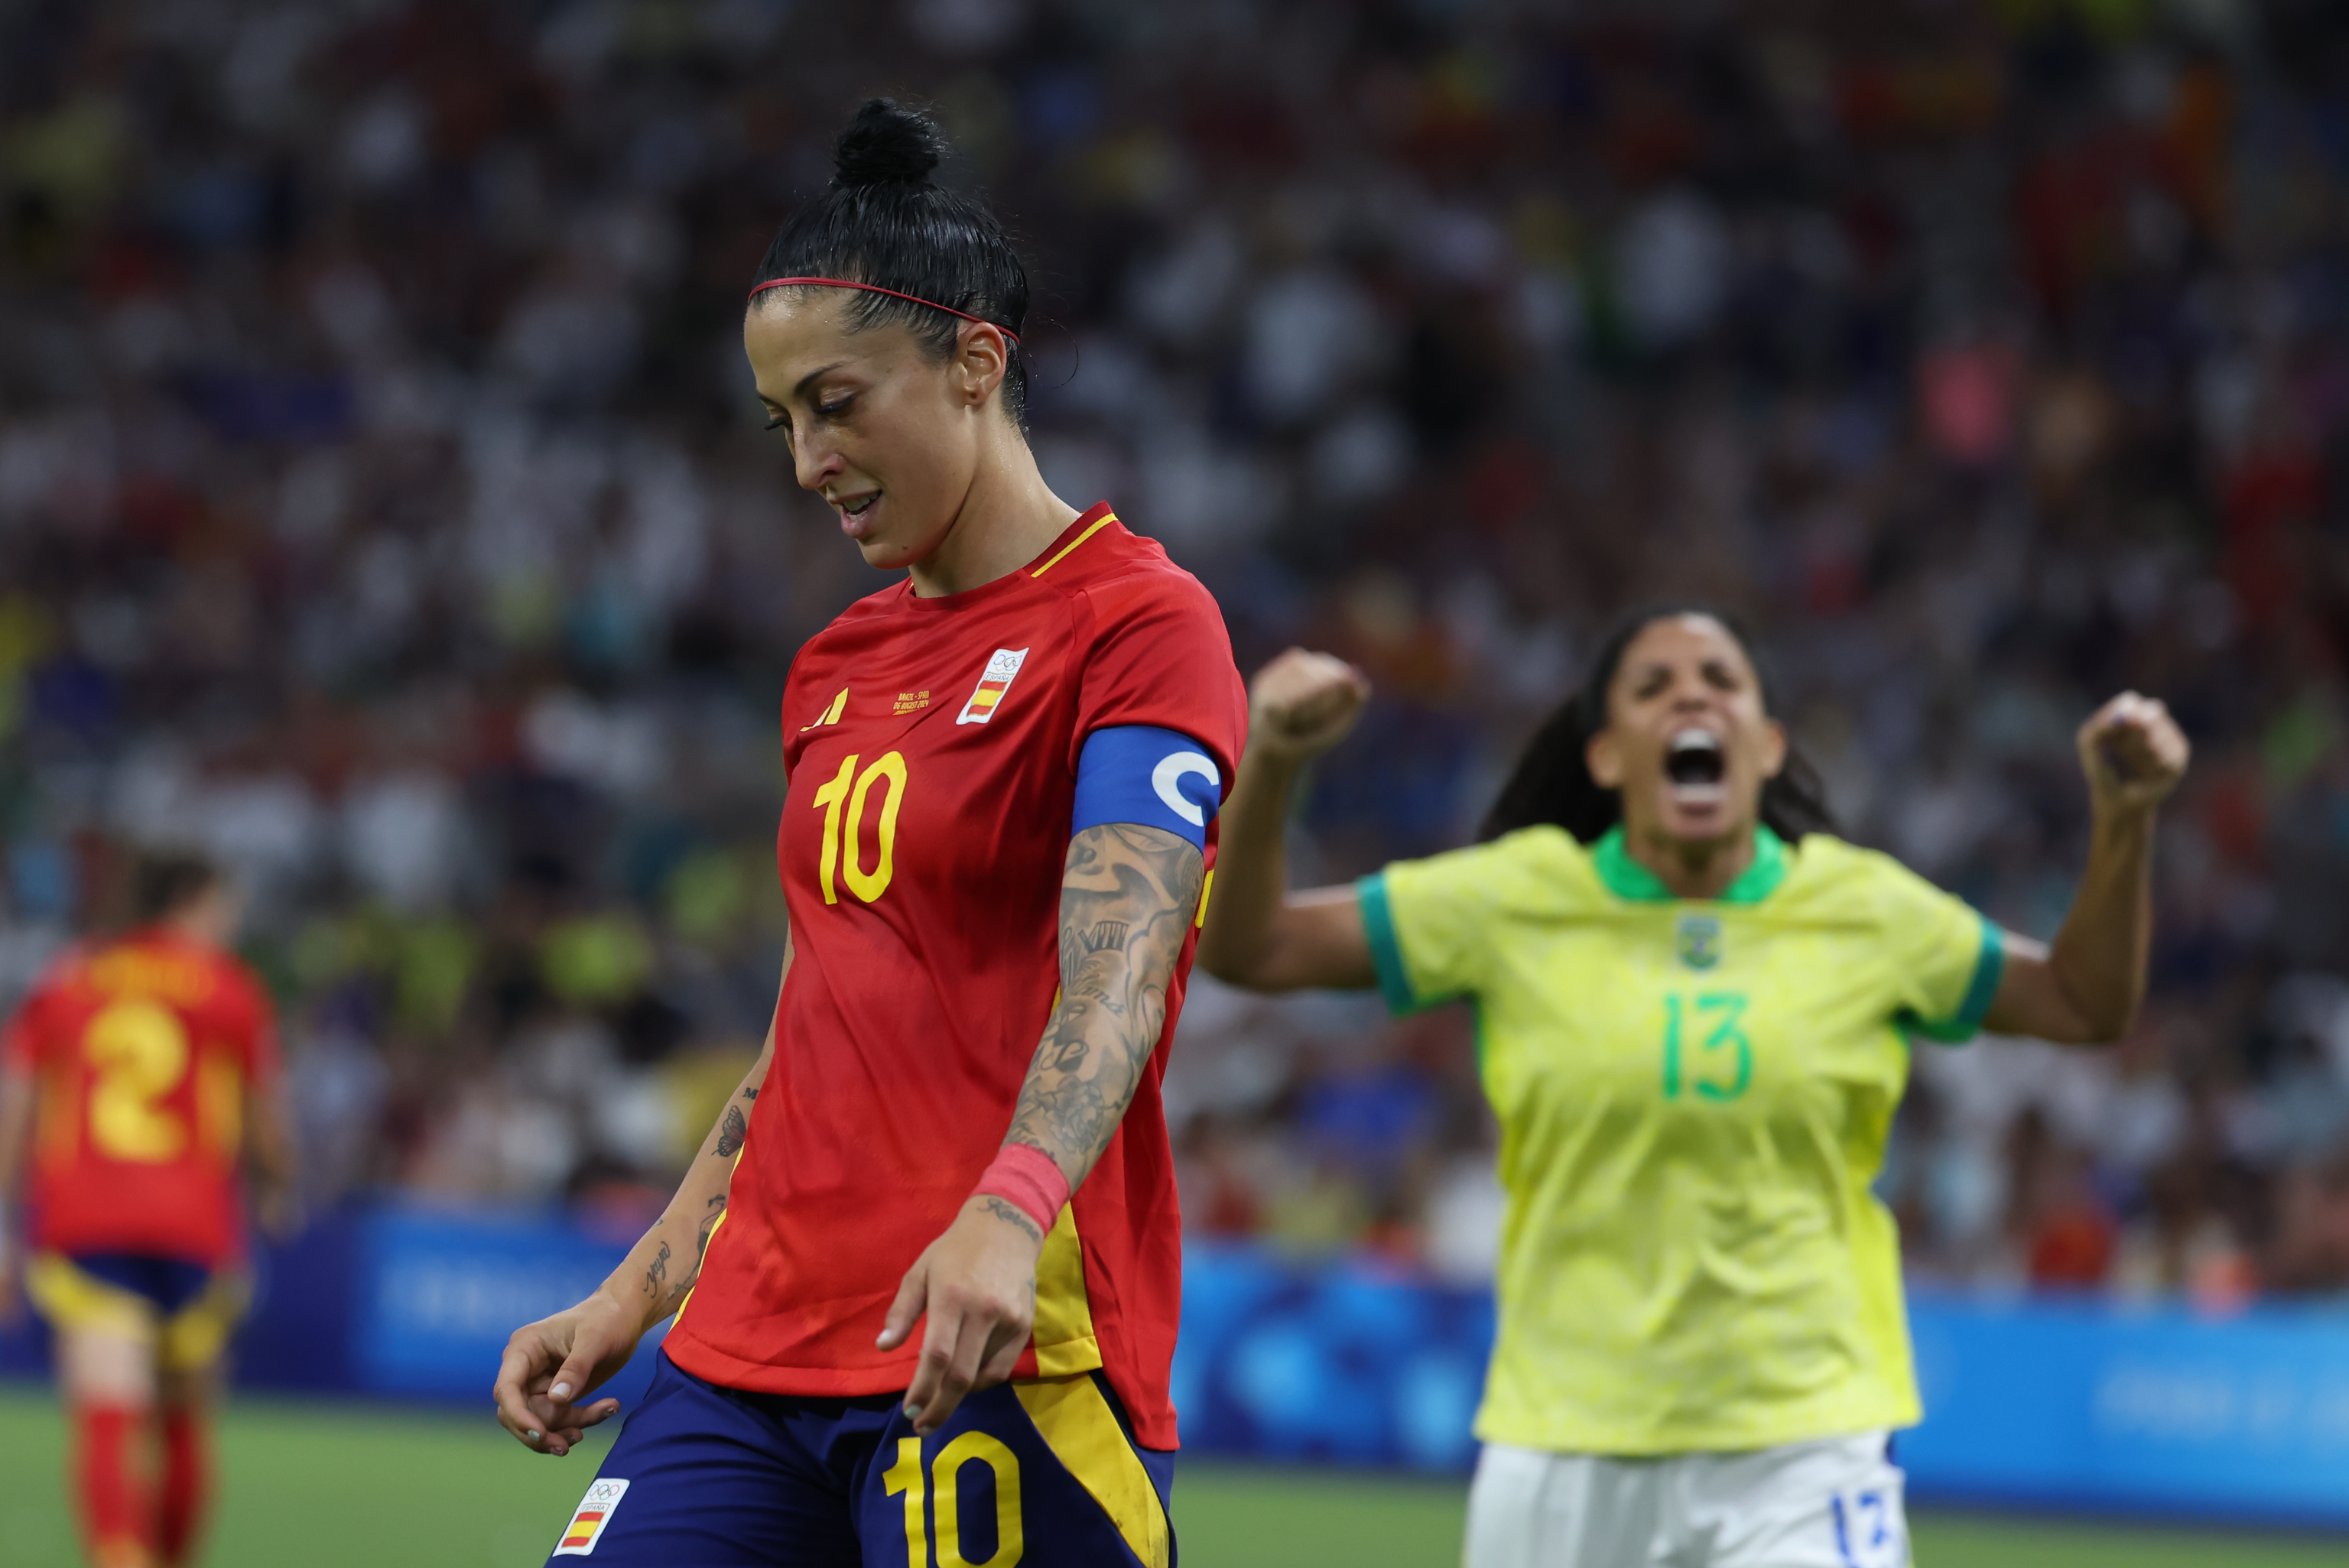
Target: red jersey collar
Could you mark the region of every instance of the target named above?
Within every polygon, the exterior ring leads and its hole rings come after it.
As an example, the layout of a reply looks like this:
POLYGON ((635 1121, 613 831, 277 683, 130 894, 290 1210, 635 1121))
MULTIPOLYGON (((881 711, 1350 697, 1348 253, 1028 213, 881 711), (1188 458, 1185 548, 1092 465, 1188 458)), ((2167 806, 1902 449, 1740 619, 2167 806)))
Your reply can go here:
POLYGON ((983 584, 951 594, 934 596, 922 596, 913 592, 910 577, 899 587, 904 606, 925 613, 955 612, 983 605, 1017 591, 1019 585, 1061 566, 1094 532, 1118 521, 1111 502, 1102 500, 1082 512, 1038 555, 1016 570, 983 584))

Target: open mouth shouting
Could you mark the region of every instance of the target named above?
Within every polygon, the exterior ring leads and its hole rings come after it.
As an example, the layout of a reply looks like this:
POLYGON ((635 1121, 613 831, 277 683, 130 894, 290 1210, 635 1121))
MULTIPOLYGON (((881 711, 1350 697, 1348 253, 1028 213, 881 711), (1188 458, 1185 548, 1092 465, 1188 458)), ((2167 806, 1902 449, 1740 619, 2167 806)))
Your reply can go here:
POLYGON ((1663 767, 1674 801, 1686 806, 1713 806, 1726 801, 1725 785, 1726 758, 1720 738, 1708 730, 1692 727, 1676 731, 1666 744, 1663 767))

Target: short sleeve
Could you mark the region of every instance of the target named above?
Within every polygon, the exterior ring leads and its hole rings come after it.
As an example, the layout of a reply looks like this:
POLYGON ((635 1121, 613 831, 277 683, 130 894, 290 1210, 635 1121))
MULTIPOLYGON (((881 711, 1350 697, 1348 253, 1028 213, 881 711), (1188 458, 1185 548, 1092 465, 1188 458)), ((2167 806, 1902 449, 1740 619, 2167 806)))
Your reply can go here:
POLYGON ((1897 1020, 1911 1033, 1946 1043, 1961 1043, 1978 1032, 1997 992, 2003 969, 2003 936, 2000 928, 1963 902, 1887 858, 1878 861, 1878 911, 1899 999, 1897 1020))
POLYGON ((1395 862, 1357 882, 1358 903, 1383 995, 1392 1011, 1401 1016, 1478 991, 1485 979, 1485 955, 1490 952, 1499 901, 1494 857, 1500 846, 1480 845, 1416 861, 1395 862))
POLYGON ((1192 738, 1206 752, 1226 785, 1234 778, 1246 737, 1247 700, 1221 613, 1205 589, 1185 573, 1162 571, 1086 590, 1093 624, 1079 685, 1077 715, 1067 761, 1071 774, 1078 772, 1086 741, 1098 730, 1117 727, 1151 727, 1192 738))

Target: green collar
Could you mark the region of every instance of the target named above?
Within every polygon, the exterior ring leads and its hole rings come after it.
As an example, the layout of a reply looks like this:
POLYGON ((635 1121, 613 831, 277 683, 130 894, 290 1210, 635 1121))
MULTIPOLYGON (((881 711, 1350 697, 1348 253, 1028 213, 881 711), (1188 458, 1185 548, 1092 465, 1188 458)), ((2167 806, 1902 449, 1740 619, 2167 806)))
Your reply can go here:
MULTIPOLYGON (((1591 858, 1600 880, 1615 896, 1631 902, 1680 902, 1678 896, 1655 873, 1629 854, 1624 830, 1619 822, 1591 848, 1591 858)), ((1765 825, 1756 825, 1753 861, 1716 902, 1732 904, 1755 904, 1777 889, 1788 872, 1788 850, 1784 841, 1765 825)))

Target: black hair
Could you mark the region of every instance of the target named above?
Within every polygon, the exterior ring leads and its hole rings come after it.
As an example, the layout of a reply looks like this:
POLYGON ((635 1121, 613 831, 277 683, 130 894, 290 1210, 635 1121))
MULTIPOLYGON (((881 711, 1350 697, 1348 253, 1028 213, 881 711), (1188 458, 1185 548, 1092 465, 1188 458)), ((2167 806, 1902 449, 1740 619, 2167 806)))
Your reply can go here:
POLYGON ((131 911, 134 921, 142 925, 161 922, 176 915, 218 883, 222 874, 216 863, 199 852, 181 848, 158 848, 142 851, 138 856, 131 875, 131 911))
MULTIPOLYGON (((908 300, 866 290, 851 291, 848 320, 856 331, 890 322, 903 325, 937 359, 954 350, 962 314, 986 321, 1016 336, 1023 327, 1030 298, 1026 271, 998 221, 980 200, 938 187, 930 177, 947 150, 944 137, 928 115, 885 98, 866 101, 835 143, 834 176, 825 191, 794 212, 773 237, 753 285, 781 277, 819 276, 865 284, 914 297, 908 300)), ((1016 427, 1025 429, 1029 367, 1019 343, 1006 340, 1005 409, 1016 427)))
MULTIPOLYGON (((1620 791, 1602 787, 1591 776, 1587 762, 1588 742, 1608 722, 1610 687, 1628 648, 1641 632, 1659 621, 1688 615, 1710 617, 1729 632, 1754 666, 1766 712, 1771 683, 1747 634, 1733 617, 1702 604, 1666 603, 1642 609, 1619 623, 1602 644, 1580 687, 1549 716, 1531 738, 1480 828, 1480 842, 1535 824, 1557 825, 1587 845, 1600 838, 1621 820, 1620 791)), ((1761 821, 1791 843, 1811 831, 1833 832, 1836 825, 1816 771, 1790 741, 1783 769, 1764 784, 1759 802, 1761 821)))

